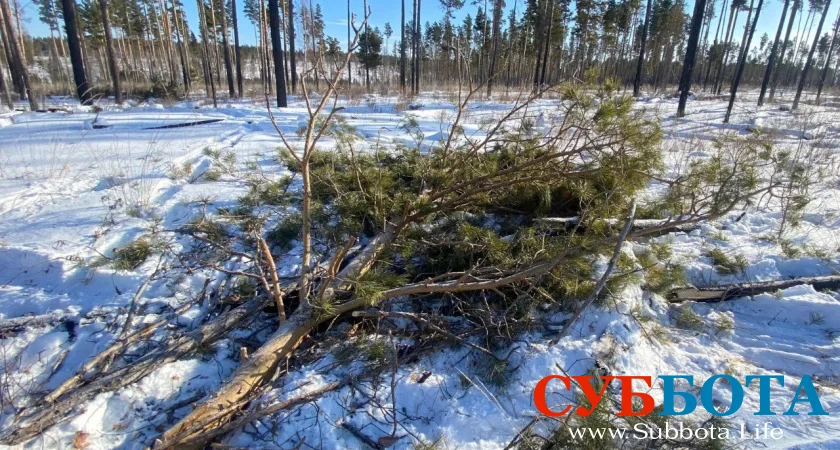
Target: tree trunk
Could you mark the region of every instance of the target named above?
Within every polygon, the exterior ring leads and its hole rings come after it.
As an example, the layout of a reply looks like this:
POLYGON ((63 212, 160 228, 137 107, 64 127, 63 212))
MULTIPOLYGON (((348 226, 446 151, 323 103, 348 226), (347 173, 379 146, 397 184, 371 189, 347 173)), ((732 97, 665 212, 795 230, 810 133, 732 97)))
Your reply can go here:
POLYGON ((2 38, 6 60, 10 70, 12 85, 20 100, 26 99, 26 89, 23 81, 23 77, 13 56, 12 49, 12 43, 17 41, 14 37, 9 35, 7 30, 5 27, 5 15, 0 7, 0 34, 0 38, 2 38))
POLYGON ((745 42, 740 53, 735 75, 733 79, 730 91, 730 98, 726 114, 724 119, 724 123, 729 123, 729 121, 739 85, 742 77, 747 57, 749 53, 751 41, 755 32, 764 0, 759 0, 759 2, 755 12, 755 16, 751 27, 748 22, 747 24, 750 28, 745 42))
POLYGON ((120 79, 116 57, 114 53, 113 46, 109 15, 107 5, 107 0, 99 0, 99 6, 104 32, 105 50, 108 61, 109 70, 112 82, 116 104, 122 104, 122 93, 120 83, 120 79))
POLYGON ((175 8, 174 0, 171 0, 171 13, 173 17, 176 42, 178 49, 178 53, 181 65, 183 82, 184 84, 184 95, 188 96, 190 91, 191 83, 189 71, 187 65, 187 59, 184 47, 186 45, 181 38, 181 33, 178 19, 175 8))
POLYGON ((539 83, 539 76, 542 60, 542 56, 544 36, 545 32, 544 32, 546 17, 546 10, 547 4, 544 2, 549 0, 543 0, 541 8, 539 0, 537 3, 537 7, 540 13, 536 19, 534 41, 535 58, 532 82, 532 91, 536 91, 539 83))
POLYGON ((293 93, 297 92, 297 81, 296 54, 295 43, 296 39, 295 32, 294 5, 293 0, 288 0, 288 20, 289 38, 288 36, 289 48, 290 76, 291 82, 291 90, 293 93))
MULTIPOLYGON (((351 13, 350 0, 347 0, 347 42, 348 64, 347 68, 348 82, 348 87, 352 87, 352 58, 348 55, 350 55, 352 51, 351 45, 351 28, 352 24, 351 13)), ((404 0, 403 1, 403 12, 404 10, 404 0)))
POLYGON ((686 51, 682 74, 679 87, 680 93, 677 113, 677 117, 685 117, 685 110, 695 63, 698 44, 704 18, 706 7, 706 0, 696 0, 690 28, 690 33, 686 51))
MULTIPOLYGON (((10 70, 12 85, 20 100, 26 99, 26 89, 23 82, 23 78, 19 70, 19 66, 15 62, 15 60, 12 55, 11 45, 15 38, 9 36, 5 28, 4 22, 0 24, 0 38, 2 38, 6 60, 10 70)), ((4 15, 2 12, 2 8, 0 8, 0 22, 4 20, 4 15)))
POLYGON ((312 55, 312 67, 316 92, 320 90, 320 77, 318 72, 319 56, 315 32, 316 32, 314 18, 315 9, 312 6, 312 0, 309 0, 310 18, 310 26, 311 30, 310 36, 313 54, 312 55))
POLYGON ((403 94, 405 94, 406 84, 406 45, 405 38, 406 40, 405 29, 405 0, 401 0, 401 24, 400 59, 400 86, 403 94))
POLYGON ((793 25, 798 11, 801 7, 802 3, 798 0, 792 0, 794 3, 788 23, 787 29, 784 40, 782 42, 782 46, 779 53, 780 56, 778 66, 779 64, 779 69, 774 71, 771 78, 770 90, 768 99, 771 103, 774 99, 776 88, 782 67, 781 66, 784 62, 787 48, 791 33, 792 33, 793 25))
POLYGON ((644 19, 641 37, 640 49, 634 81, 634 89, 633 93, 634 97, 639 97, 640 93, 640 86, 645 53, 648 34, 649 30, 650 18, 652 6, 652 0, 648 0, 647 3, 645 17, 644 19))
POLYGON ((500 29, 502 10, 502 0, 494 0, 494 7, 493 22, 492 26, 491 53, 489 61, 487 92, 488 98, 492 93, 492 89, 495 76, 496 68, 498 57, 498 49, 501 30, 500 29))
POLYGON ((835 23, 835 27, 833 33, 832 38, 827 54, 825 63, 819 81, 816 99, 815 101, 818 106, 819 104, 822 91, 829 68, 832 54, 834 50, 836 43, 838 32, 838 28, 840 28, 840 12, 838 18, 835 23))
POLYGON ((774 68, 779 42, 784 26, 787 13, 791 0, 785 0, 781 17, 779 23, 777 31, 762 81, 760 92, 757 104, 758 106, 762 106, 764 102, 764 97, 774 68))
POLYGON ((713 92, 720 96, 724 72, 728 58, 732 39, 737 21, 737 17, 740 12, 740 8, 730 8, 730 16, 724 41, 724 45, 719 64, 715 78, 715 82, 713 88, 713 92))
POLYGON ((685 288, 672 290, 667 299, 672 303, 679 303, 687 301, 702 302, 717 302, 749 296, 753 296, 765 293, 771 293, 801 285, 810 285, 816 290, 835 290, 840 288, 840 276, 824 276, 826 277, 800 278, 787 280, 759 282, 754 283, 725 285, 706 288, 685 288))
POLYGON ((176 83, 178 78, 176 65, 173 54, 173 46, 172 41, 173 31, 172 24, 169 18, 168 9, 162 0, 158 0, 159 14, 159 23, 162 23, 165 43, 168 63, 170 74, 170 79, 174 85, 176 83))
POLYGON ((802 92, 804 88, 811 65, 813 61, 814 54, 819 43, 821 32, 830 4, 830 0, 825 0, 825 4, 814 38, 813 43, 809 52, 798 83, 797 90, 791 109, 795 111, 798 107, 802 92))
POLYGON ((231 0, 231 5, 234 35, 234 50, 236 65, 236 73, 238 97, 242 99, 243 93, 243 85, 241 61, 241 51, 239 38, 238 17, 236 6, 236 0, 231 0))
POLYGON ((224 0, 222 0, 220 9, 222 14, 222 28, 223 56, 229 94, 231 98, 236 97, 236 93, 234 85, 234 79, 228 35, 227 13, 224 0))
POLYGON ((75 0, 62 0, 63 13, 73 73, 75 83, 78 97, 83 105, 90 105, 92 101, 84 67, 78 36, 75 11, 75 0))
MULTIPOLYGON (((696 80, 699 83, 701 77, 703 72, 703 65, 709 65, 710 62, 708 57, 709 53, 707 49, 708 45, 708 39, 710 32, 711 27, 711 23, 713 19, 711 13, 704 26, 705 28, 705 32, 702 42, 701 40, 700 48, 703 56, 700 68, 696 80)), ((714 1, 712 4, 712 14, 714 11, 714 1)), ((704 16, 705 18, 705 11, 704 16)))
MULTIPOLYGON (((277 107, 287 107, 287 101, 283 59, 282 42, 281 43, 280 29, 279 0, 269 0, 269 22, 271 34, 272 52, 273 57, 276 87, 276 99, 277 107)), ((292 50, 292 65, 294 69, 294 54, 292 50)), ((292 73, 292 80, 295 77, 293 68, 292 73)), ((292 44, 294 39, 289 39, 292 44)))
POLYGON ((264 51, 266 71, 267 92, 271 95, 274 93, 274 83, 272 83, 272 71, 273 63, 272 65, 273 52, 269 53, 270 34, 269 29, 267 8, 263 7, 261 9, 261 35, 263 39, 262 44, 264 51))
POLYGON ((546 82, 547 68, 550 56, 551 38, 552 38, 553 24, 554 11, 556 0, 549 0, 550 4, 547 17, 548 21, 548 26, 545 43, 543 50, 543 61, 541 69, 540 82, 540 86, 545 85, 546 82))
POLYGON ((5 79, 5 72, 1 66, 0 68, 0 94, 2 94, 4 103, 5 103, 9 110, 13 110, 14 108, 13 102, 5 79))
POLYGON ((23 61, 22 50, 19 46, 11 19, 11 11, 9 5, 8 0, 0 0, 0 7, 2 7, 3 20, 7 39, 11 52, 12 59, 10 65, 14 64, 21 75, 26 95, 28 99, 31 111, 38 111, 39 107, 31 86, 28 70, 23 61))
MULTIPOLYGON (((747 42, 749 33, 751 29, 750 27, 750 23, 754 9, 753 7, 755 0, 750 0, 750 6, 747 12, 748 13, 744 27, 744 32, 742 38, 741 45, 739 49, 738 56, 738 61, 742 53, 745 52, 745 47, 748 55, 749 50, 747 46, 747 42)), ((737 70, 737 65, 736 66, 736 72, 737 70)), ((737 59, 735 63, 737 64, 737 59)))
POLYGON ((419 95, 420 91, 421 78, 422 46, 421 27, 420 23, 421 5, 421 0, 417 0, 415 20, 415 44, 416 48, 415 65, 415 95, 419 95))
POLYGON ((199 11, 200 31, 202 39, 202 59, 205 76, 205 84, 209 89, 212 99, 214 108, 217 107, 216 88, 214 82, 211 64, 211 54, 208 42, 207 33, 207 24, 203 0, 197 0, 199 11))
MULTIPOLYGON (((720 33, 722 24, 726 15, 727 1, 728 0, 724 0, 721 10, 721 14, 719 18, 713 45, 718 45, 719 43, 720 33)), ((708 80, 710 75, 713 62, 710 57, 706 67, 706 72, 704 76, 703 85, 703 90, 705 91, 707 87, 708 80)))
MULTIPOLYGON (((365 86, 368 93, 370 92, 370 81, 369 66, 366 60, 364 65, 365 75, 365 86)), ((365 56, 368 57, 367 52, 369 52, 369 41, 370 37, 369 32, 369 27, 367 21, 365 21, 364 26, 365 39, 368 41, 365 46, 365 56)), ((368 13, 367 0, 363 0, 363 16, 367 16, 368 13)))

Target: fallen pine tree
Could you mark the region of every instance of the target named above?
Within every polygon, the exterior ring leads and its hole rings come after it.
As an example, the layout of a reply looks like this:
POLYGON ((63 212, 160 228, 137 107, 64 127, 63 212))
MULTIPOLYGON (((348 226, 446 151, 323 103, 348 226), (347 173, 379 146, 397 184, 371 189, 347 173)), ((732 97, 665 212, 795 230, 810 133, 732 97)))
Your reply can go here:
MULTIPOLYGON (((454 297, 468 305, 487 294, 503 310, 528 311, 546 292, 557 301, 587 297, 587 301, 570 304, 577 316, 598 297, 590 269, 571 269, 591 266, 592 258, 617 243, 619 231, 609 227, 584 233, 545 238, 531 226, 516 230, 512 239, 505 240, 497 233, 469 220, 444 220, 462 211, 473 211, 483 222, 491 211, 497 220, 505 211, 524 211, 528 214, 543 214, 570 200, 592 217, 610 217, 627 207, 631 194, 647 184, 646 174, 658 158, 656 125, 631 112, 629 100, 602 90, 598 107, 582 92, 562 87, 564 120, 542 137, 525 140, 513 124, 542 91, 520 101, 481 138, 473 139, 461 131, 458 113, 445 143, 425 155, 416 149, 404 149, 396 154, 378 151, 366 155, 353 150, 353 135, 330 113, 320 115, 328 95, 311 111, 302 149, 286 148, 287 165, 304 180, 301 194, 303 265, 299 295, 301 302, 269 340, 244 362, 222 387, 156 440, 155 448, 201 448, 271 381, 277 369, 317 327, 363 307, 375 307, 390 299, 434 295, 454 297), (320 251, 340 256, 343 243, 360 235, 365 246, 324 272, 307 270, 314 250, 312 235, 334 243, 320 251), (332 153, 317 152, 315 145, 326 132, 340 144, 332 153), (322 224, 312 220, 315 215, 325 218, 322 224)), ((750 198, 774 189, 775 180, 757 186, 739 166, 758 159, 758 144, 747 144, 730 164, 692 167, 696 171, 724 170, 705 183, 682 185, 664 200, 679 219, 660 222, 636 231, 627 230, 625 238, 635 238, 720 217, 750 198)), ((470 92, 458 106, 462 112, 472 96, 470 92)))
POLYGON ((749 297, 766 293, 773 293, 780 290, 802 285, 811 285, 817 290, 840 290, 840 276, 825 276, 823 277, 808 277, 774 281, 731 284, 700 288, 682 288, 672 290, 668 298, 671 303, 680 303, 688 301, 701 302, 719 302, 742 297, 749 297))

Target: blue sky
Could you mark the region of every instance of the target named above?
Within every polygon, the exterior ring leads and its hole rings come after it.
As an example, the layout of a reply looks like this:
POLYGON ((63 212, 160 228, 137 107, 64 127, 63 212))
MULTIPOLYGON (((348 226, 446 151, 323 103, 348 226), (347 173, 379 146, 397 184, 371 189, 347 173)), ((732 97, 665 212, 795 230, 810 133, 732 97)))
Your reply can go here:
MULTIPOLYGON (((312 0, 312 5, 320 3, 323 11, 327 34, 337 38, 346 46, 347 0, 312 0)), ((398 39, 401 8, 400 0, 368 0, 371 11, 371 26, 383 27, 386 22, 390 22, 395 34, 389 42, 389 52, 393 45, 394 39, 398 39)), ((767 33, 771 39, 774 37, 781 13, 783 4, 781 0, 765 0, 753 44, 756 46, 762 34, 767 33)), ((19 0, 27 20, 25 26, 31 34, 38 36, 49 35, 48 28, 37 20, 37 7, 29 0, 19 0)), ((243 44, 254 44, 256 41, 254 28, 244 16, 242 9, 244 1, 238 1, 240 24, 240 38, 243 44)), ((442 16, 443 11, 438 0, 423 0, 421 15, 422 22, 439 20, 442 16)), ((838 12, 840 1, 834 0, 823 28, 823 33, 830 31, 838 12)), ((185 7, 191 27, 195 27, 197 23, 196 1, 185 0, 185 7)), ((468 0, 465 7, 456 14, 456 21, 460 22, 467 14, 475 15, 478 5, 474 5, 468 0)), ((362 0, 350 0, 351 10, 360 16, 364 5, 362 0)), ((516 1, 517 12, 524 10, 524 0, 507 0, 507 10, 512 9, 516 1)), ((746 15, 741 13, 736 39, 741 40, 743 25, 746 15)), ((411 14, 411 0, 406 0, 407 21, 411 14)), ((687 7, 688 14, 693 10, 693 1, 689 0, 687 7)), ((308 5, 310 0, 296 0, 297 6, 303 1, 308 5)), ((718 18, 716 18, 711 33, 713 37, 718 18)), ((716 5, 720 8, 722 0, 717 0, 716 5)), ((483 7, 484 1, 478 0, 483 7)))

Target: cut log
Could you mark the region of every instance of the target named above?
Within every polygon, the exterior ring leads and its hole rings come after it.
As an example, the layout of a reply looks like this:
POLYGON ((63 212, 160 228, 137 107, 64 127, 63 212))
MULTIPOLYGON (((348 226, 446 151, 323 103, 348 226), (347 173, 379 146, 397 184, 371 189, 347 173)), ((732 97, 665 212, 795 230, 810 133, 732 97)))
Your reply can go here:
POLYGON ((811 285, 817 290, 823 290, 840 289, 840 276, 827 276, 821 277, 798 278, 786 280, 753 283, 733 284, 702 288, 685 288, 672 290, 668 298, 671 303, 680 303, 688 301, 701 302, 718 302, 748 296, 753 296, 764 293, 770 293, 800 285, 811 285))

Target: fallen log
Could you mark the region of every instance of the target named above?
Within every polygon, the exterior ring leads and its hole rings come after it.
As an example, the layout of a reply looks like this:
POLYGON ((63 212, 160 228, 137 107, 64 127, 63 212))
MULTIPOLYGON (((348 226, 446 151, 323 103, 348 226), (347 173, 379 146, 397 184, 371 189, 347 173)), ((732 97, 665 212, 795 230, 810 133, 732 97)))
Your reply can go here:
POLYGON ((225 120, 220 118, 218 119, 211 119, 201 120, 183 123, 165 125, 153 127, 145 128, 145 130, 152 130, 171 129, 188 127, 216 123, 225 120))
MULTIPOLYGON (((677 232, 683 232, 687 233, 699 229, 698 223, 679 223, 670 219, 638 219, 633 222, 631 230, 636 231, 642 231, 652 229, 657 229, 655 235, 662 235, 677 232)), ((546 228, 568 230, 578 227, 584 227, 588 226, 585 222, 581 222, 581 217, 576 217, 554 218, 541 218, 535 219, 536 223, 546 228)), ((625 223, 624 219, 606 218, 608 219, 597 219, 596 224, 602 224, 611 229, 618 229, 625 223)))
POLYGON ((668 297, 670 303, 680 303, 688 301, 701 302, 719 302, 741 297, 758 295, 764 293, 770 293, 800 285, 811 285, 817 290, 823 290, 840 289, 840 276, 826 276, 822 277, 809 277, 775 281, 751 283, 733 284, 701 288, 682 288, 672 290, 668 297))

